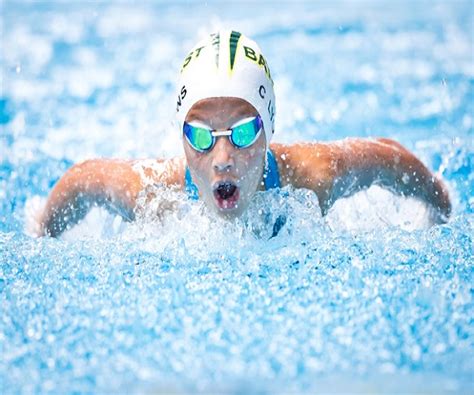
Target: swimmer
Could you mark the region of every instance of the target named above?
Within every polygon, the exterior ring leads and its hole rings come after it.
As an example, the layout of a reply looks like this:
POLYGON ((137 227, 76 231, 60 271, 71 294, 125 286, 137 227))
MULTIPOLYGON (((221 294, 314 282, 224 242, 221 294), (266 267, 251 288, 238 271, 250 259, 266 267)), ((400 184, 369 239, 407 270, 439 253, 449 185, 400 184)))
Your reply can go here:
POLYGON ((223 30, 211 35, 194 47, 182 63, 176 98, 176 116, 182 138, 185 156, 168 159, 134 160, 100 159, 87 160, 70 168, 56 184, 38 218, 38 235, 59 236, 62 232, 82 219, 93 205, 102 205, 130 221, 134 220, 138 195, 150 184, 157 184, 185 191, 191 199, 201 199, 211 210, 226 218, 236 218, 246 210, 256 192, 290 185, 296 188, 305 188, 316 192, 322 214, 326 214, 335 201, 375 184, 382 186, 400 195, 418 198, 434 209, 437 223, 447 222, 451 211, 451 203, 445 186, 410 152, 397 142, 386 138, 358 139, 353 138, 329 143, 309 142, 290 144, 270 143, 274 133, 276 108, 272 76, 267 62, 257 44, 239 32, 223 30))

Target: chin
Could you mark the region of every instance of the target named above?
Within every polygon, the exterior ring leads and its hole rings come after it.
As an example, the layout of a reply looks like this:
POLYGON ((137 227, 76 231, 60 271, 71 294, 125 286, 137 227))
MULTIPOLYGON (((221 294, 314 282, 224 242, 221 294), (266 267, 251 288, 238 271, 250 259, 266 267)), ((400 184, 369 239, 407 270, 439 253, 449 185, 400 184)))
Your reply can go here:
POLYGON ((238 199, 226 201, 218 198, 211 192, 210 196, 206 200, 207 205, 219 216, 223 218, 229 219, 233 219, 239 217, 246 210, 247 206, 246 202, 244 202, 240 196, 238 199))
POLYGON ((230 207, 226 207, 226 206, 223 207, 214 199, 213 198, 211 203, 210 201, 210 205, 215 213, 224 218, 231 219, 238 217, 245 211, 246 207, 247 206, 242 203, 244 202, 238 202, 230 207))
POLYGON ((223 210, 216 207, 215 206, 214 210, 219 217, 226 219, 231 219, 238 218, 241 214, 240 210, 223 210))

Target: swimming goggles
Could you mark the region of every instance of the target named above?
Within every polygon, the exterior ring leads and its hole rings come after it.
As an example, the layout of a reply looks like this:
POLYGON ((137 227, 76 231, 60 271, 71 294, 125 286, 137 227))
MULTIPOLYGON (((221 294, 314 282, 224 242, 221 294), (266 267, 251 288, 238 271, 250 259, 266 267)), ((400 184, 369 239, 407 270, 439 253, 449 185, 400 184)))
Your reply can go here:
POLYGON ((199 123, 190 123, 184 122, 183 128, 183 132, 188 142, 196 151, 203 152, 211 150, 215 143, 218 136, 228 136, 231 143, 238 148, 245 148, 251 146, 257 139, 263 127, 263 123, 261 118, 258 114, 257 116, 243 119, 238 122, 228 130, 213 130, 199 123))

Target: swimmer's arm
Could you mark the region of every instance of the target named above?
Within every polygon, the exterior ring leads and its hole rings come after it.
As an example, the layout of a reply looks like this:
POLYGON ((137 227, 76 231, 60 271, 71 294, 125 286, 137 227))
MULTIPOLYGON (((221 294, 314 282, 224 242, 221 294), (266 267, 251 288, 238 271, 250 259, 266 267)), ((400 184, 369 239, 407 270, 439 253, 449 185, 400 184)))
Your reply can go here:
POLYGON ((348 139, 331 145, 331 150, 336 159, 337 167, 330 197, 330 204, 341 197, 349 196, 358 191, 374 184, 380 185, 398 194, 417 198, 432 206, 436 212, 436 222, 442 223, 446 222, 451 212, 451 205, 448 193, 442 181, 435 177, 418 158, 400 144, 390 139, 380 138, 376 139, 348 139))
POLYGON ((342 143, 342 170, 335 182, 334 189, 334 198, 350 195, 359 190, 368 187, 373 184, 378 184, 398 194, 417 198, 432 206, 436 211, 436 222, 445 223, 451 213, 451 204, 448 192, 442 181, 435 176, 418 158, 400 144, 390 139, 379 138, 374 140, 366 139, 348 139, 342 143))
POLYGON ((349 196, 360 190, 375 184, 380 185, 398 194, 415 197, 433 206, 438 214, 436 218, 436 222, 446 222, 451 212, 451 205, 448 193, 441 180, 435 177, 414 155, 399 144, 392 140, 379 138, 380 139, 349 139, 332 143, 312 143, 296 144, 289 146, 278 144, 272 144, 272 149, 277 156, 281 177, 282 185, 291 184, 296 187, 314 190, 317 195, 322 213, 324 216, 337 199, 349 196))
POLYGON ((104 206, 110 211, 120 215, 127 220, 133 220, 136 198, 142 187, 140 176, 132 169, 132 161, 98 159, 96 160, 89 160, 74 166, 66 172, 53 189, 47 201, 45 209, 40 219, 41 235, 56 237, 69 227, 79 222, 94 205, 104 206))

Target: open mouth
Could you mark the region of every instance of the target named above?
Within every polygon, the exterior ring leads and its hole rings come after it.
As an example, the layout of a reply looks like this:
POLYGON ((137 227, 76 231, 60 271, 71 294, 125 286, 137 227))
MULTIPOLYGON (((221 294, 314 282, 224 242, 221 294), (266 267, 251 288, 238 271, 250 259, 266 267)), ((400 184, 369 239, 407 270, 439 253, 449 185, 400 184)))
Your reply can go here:
POLYGON ((224 182, 219 182, 215 185, 214 190, 214 196, 216 200, 217 204, 220 209, 231 209, 236 208, 239 197, 239 189, 236 184, 230 181, 222 181, 224 182))

